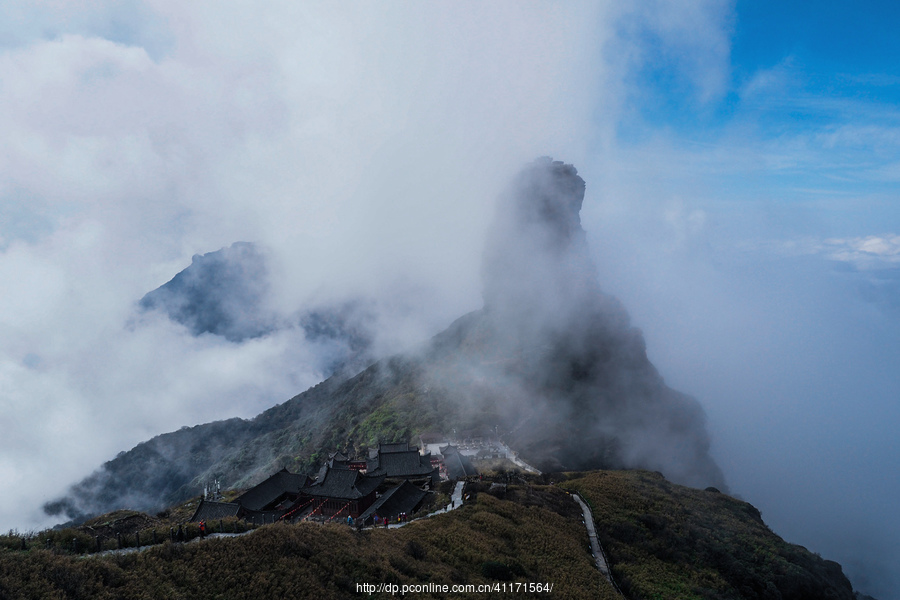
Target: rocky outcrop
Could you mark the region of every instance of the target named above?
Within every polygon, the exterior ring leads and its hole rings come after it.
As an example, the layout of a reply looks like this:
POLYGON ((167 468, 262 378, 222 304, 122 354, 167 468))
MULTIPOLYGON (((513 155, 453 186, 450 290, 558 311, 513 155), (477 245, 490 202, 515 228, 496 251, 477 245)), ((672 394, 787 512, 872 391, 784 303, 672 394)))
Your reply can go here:
POLYGON ((648 359, 642 334, 630 324, 628 313, 616 299, 602 292, 596 269, 592 261, 579 216, 587 186, 573 166, 544 157, 523 169, 499 204, 484 255, 484 309, 460 321, 440 338, 442 365, 455 374, 443 377, 448 381, 466 381, 465 372, 476 378, 496 405, 495 410, 511 431, 522 453, 545 469, 629 468, 636 467, 662 471, 673 480, 695 486, 723 485, 722 474, 711 458, 703 410, 694 399, 668 388, 648 359))
MULTIPOLYGON (((142 508, 159 507, 199 493, 204 481, 215 478, 228 488, 260 479, 285 466, 294 471, 310 470, 329 451, 340 450, 356 455, 380 441, 408 441, 420 432, 476 429, 501 436, 529 462, 544 471, 607 468, 641 468, 664 473, 672 481, 701 488, 711 485, 726 490, 721 472, 711 458, 703 410, 695 400, 668 387, 647 357, 643 338, 618 300, 602 292, 579 218, 586 186, 573 166, 543 158, 525 168, 501 200, 484 254, 484 308, 465 315, 416 351, 380 361, 353 377, 336 376, 249 421, 236 419, 159 436, 124 453, 77 486, 64 502, 48 504, 47 509, 73 516, 131 505, 142 508)), ((306 321, 307 337, 344 335, 340 312, 306 321)), ((204 276, 174 286, 183 290, 201 289, 204 276)), ((238 247, 243 266, 256 261, 250 248, 238 247)), ((252 305, 255 291, 242 296, 252 305)), ((194 260, 202 268, 208 258, 194 260)))

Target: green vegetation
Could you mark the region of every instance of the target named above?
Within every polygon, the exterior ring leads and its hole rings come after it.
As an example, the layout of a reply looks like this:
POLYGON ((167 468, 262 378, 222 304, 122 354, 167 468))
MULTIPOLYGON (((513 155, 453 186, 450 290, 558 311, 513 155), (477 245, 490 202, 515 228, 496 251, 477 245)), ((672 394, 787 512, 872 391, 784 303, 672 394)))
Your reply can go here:
POLYGON ((125 505, 151 513, 199 494, 206 484, 217 479, 226 488, 250 487, 284 467, 293 472, 315 472, 333 451, 341 451, 352 457, 365 457, 367 449, 381 442, 416 442, 415 436, 421 432, 463 430, 496 425, 501 421, 486 388, 469 389, 455 379, 435 381, 420 359, 395 357, 378 362, 350 379, 334 377, 283 403, 266 410, 252 420, 232 419, 190 427, 155 437, 105 463, 101 469, 71 488, 65 497, 44 505, 47 512, 75 522, 125 505))
MULTIPOLYGON (((196 498, 154 516, 122 510, 88 521, 82 527, 43 532, 24 541, 16 535, 0 536, 0 598, 247 598, 276 597, 365 598, 356 588, 356 583, 443 584, 519 582, 555 584, 552 593, 559 598, 618 598, 594 565, 581 512, 568 491, 578 491, 592 508, 598 535, 610 559, 612 573, 628 599, 636 600, 777 599, 786 600, 853 600, 853 592, 839 565, 784 541, 768 529, 755 507, 712 489, 699 490, 671 484, 658 474, 644 471, 597 471, 562 475, 496 477, 506 485, 493 486, 487 479, 466 485, 467 503, 460 509, 399 528, 356 531, 341 524, 266 525, 245 536, 181 543, 169 542, 170 531, 188 518, 196 507, 196 498), (126 546, 133 546, 138 533, 146 545, 155 530, 160 544, 131 554, 95 554, 97 537, 105 550, 117 547, 120 533, 126 546)), ((239 531, 250 526, 233 518, 208 524, 211 531, 239 531)), ((445 504, 453 484, 441 484, 435 498, 445 504)), ((188 541, 200 536, 194 523, 183 527, 188 541)), ((500 592, 490 597, 520 597, 524 594, 500 592)), ((459 597, 424 593, 416 598, 459 597)), ((433 504, 422 509, 419 514, 438 508, 433 504)))
MULTIPOLYGON (((180 526, 183 540, 187 541, 200 537, 198 524, 187 522, 196 509, 200 499, 193 499, 159 513, 154 517, 140 512, 128 510, 115 511, 89 520, 79 526, 66 527, 48 530, 35 534, 22 535, 14 532, 0 536, 0 549, 17 550, 47 550, 57 554, 79 555, 140 546, 158 545, 176 536, 180 526)), ((230 517, 207 523, 207 533, 242 533, 255 528, 250 522, 230 517)), ((225 495, 227 499, 234 491, 225 495)))
POLYGON ((765 598, 791 600, 853 599, 852 589, 837 563, 820 558, 802 547, 784 542, 765 525, 758 510, 751 505, 710 488, 704 491, 668 483, 661 474, 641 471, 603 471, 572 475, 561 487, 581 492, 591 506, 600 542, 609 556, 614 577, 629 598, 655 600, 765 598))
MULTIPOLYGON (((397 529, 356 531, 342 525, 284 524, 265 526, 244 537, 211 539, 185 544, 165 543, 142 552, 89 557, 75 556, 61 547, 50 551, 34 546, 27 551, 0 549, 0 598, 69 598, 73 599, 156 598, 365 598, 356 588, 356 583, 449 584, 515 581, 553 583, 555 597, 576 599, 617 597, 593 565, 587 546, 587 537, 570 496, 562 490, 547 486, 510 486, 503 501, 486 493, 488 484, 472 486, 470 501, 460 509, 397 529)), ((536 597, 546 594, 492 593, 491 598, 536 597)), ((417 599, 459 597, 448 594, 416 594, 417 599)))

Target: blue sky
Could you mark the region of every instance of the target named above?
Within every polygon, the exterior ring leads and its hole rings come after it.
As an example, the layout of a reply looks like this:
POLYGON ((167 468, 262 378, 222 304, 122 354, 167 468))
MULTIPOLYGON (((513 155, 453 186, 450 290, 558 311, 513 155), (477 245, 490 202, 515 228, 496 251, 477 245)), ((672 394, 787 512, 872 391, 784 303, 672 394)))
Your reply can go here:
POLYGON ((598 173, 632 201, 630 208, 611 207, 595 216, 597 259, 608 285, 622 298, 647 336, 650 355, 672 385, 697 395, 707 408, 720 459, 736 491, 761 508, 768 524, 788 539, 840 560, 856 585, 880 598, 898 598, 898 528, 890 507, 899 490, 893 474, 900 456, 896 434, 900 419, 900 337, 900 204, 900 38, 896 36, 900 7, 891 3, 850 3, 740 2, 722 7, 715 31, 728 38, 724 49, 708 31, 691 31, 709 43, 659 28, 624 27, 644 60, 625 74, 627 104, 615 126, 618 144, 598 173))
POLYGON ((820 75, 829 80, 840 79, 841 75, 878 77, 900 75, 900 68, 893 58, 900 48, 895 32, 898 8, 895 3, 887 1, 869 1, 856 4, 832 0, 819 2, 812 11, 808 3, 796 1, 773 2, 769 1, 756 2, 746 1, 737 2, 732 47, 732 61, 736 74, 743 76, 779 63, 787 56, 796 57, 807 69, 810 74, 820 75))
POLYGON ((640 70, 643 87, 642 115, 650 121, 685 129, 683 133, 703 135, 743 116, 748 108, 764 109, 772 127, 801 126, 805 121, 812 127, 830 122, 837 116, 826 106, 816 106, 815 98, 854 101, 874 107, 883 104, 888 107, 900 100, 897 86, 900 69, 895 59, 900 49, 895 28, 899 17, 897 4, 889 2, 868 2, 854 5, 847 2, 818 2, 813 11, 805 2, 737 2, 725 25, 730 31, 730 59, 727 88, 711 100, 708 106, 697 106, 696 87, 679 72, 678 59, 650 33, 645 41, 652 49, 654 59, 640 70), (747 107, 741 100, 741 90, 762 73, 784 68, 784 76, 789 77, 790 91, 797 95, 797 104, 786 103, 787 98, 772 99, 774 104, 747 107), (808 106, 802 106, 801 99, 807 99, 808 106))
POLYGON ((136 317, 133 303, 189 264, 193 256, 246 240, 270 247, 279 275, 271 303, 287 312, 312 301, 367 295, 379 305, 379 346, 387 353, 426 338, 481 302, 478 263, 494 200, 520 165, 543 154, 574 163, 588 184, 582 219, 605 287, 621 299, 647 338, 648 353, 670 385, 699 398, 709 416, 714 451, 734 492, 753 502, 776 532, 842 563, 857 586, 881 599, 900 598, 900 521, 896 516, 900 371, 900 7, 890 2, 730 2, 722 0, 559 3, 369 3, 308 5, 99 0, 91 3, 5 1, 0 8, 0 278, 9 283, 0 294, 0 428, 0 475, 12 490, 0 503, 0 526, 25 529, 43 524, 38 505, 119 452, 157 433, 212 419, 253 415, 316 382, 314 351, 296 331, 238 345, 191 337, 169 323, 136 317))
MULTIPOLYGON (((738 187, 750 196, 777 195, 780 203, 822 202, 816 192, 832 196, 836 216, 852 235, 861 235, 874 223, 896 230, 897 211, 875 209, 867 216, 841 208, 841 197, 871 195, 869 201, 881 201, 895 190, 897 175, 897 132, 900 125, 900 67, 896 59, 900 52, 900 43, 895 33, 900 11, 894 3, 820 2, 813 11, 806 2, 739 2, 722 25, 730 34, 729 52, 719 88, 706 92, 684 67, 683 57, 651 34, 644 34, 650 58, 635 75, 635 114, 620 124, 620 139, 637 143, 665 129, 690 153, 700 144, 725 146, 753 144, 784 161, 761 177, 744 177, 738 187)), ((728 185, 736 173, 727 172, 728 185)))

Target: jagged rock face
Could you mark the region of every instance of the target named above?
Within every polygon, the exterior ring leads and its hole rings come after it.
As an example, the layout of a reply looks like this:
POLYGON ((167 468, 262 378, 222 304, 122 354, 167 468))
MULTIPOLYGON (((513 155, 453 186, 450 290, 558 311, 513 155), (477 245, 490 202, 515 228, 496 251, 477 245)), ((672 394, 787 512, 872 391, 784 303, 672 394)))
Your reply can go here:
POLYGON ((579 220, 586 184, 573 166, 548 159, 539 159, 520 174, 500 202, 486 245, 482 269, 485 308, 502 330, 515 335, 517 343, 533 346, 555 336, 564 336, 570 344, 577 343, 578 333, 587 321, 601 323, 605 329, 627 327, 628 316, 617 300, 601 293, 596 269, 589 255, 585 233, 579 220))
MULTIPOLYGON (((509 206, 502 206, 501 211, 508 214, 500 216, 497 225, 502 225, 503 221, 509 222, 515 230, 521 231, 530 228, 529 235, 543 253, 550 253, 555 250, 562 254, 568 252, 573 244, 583 242, 584 232, 581 226, 580 215, 586 187, 584 180, 579 176, 575 167, 543 157, 527 168, 518 176, 506 201, 509 206)), ((505 240, 507 245, 512 240, 505 240)))
POLYGON ((515 180, 508 194, 501 199, 485 252, 483 267, 485 310, 457 324, 458 331, 444 339, 459 345, 447 355, 449 368, 475 372, 479 381, 496 383, 491 395, 504 422, 512 429, 522 450, 547 469, 639 467, 662 471, 677 481, 693 485, 723 485, 721 473, 708 454, 709 442, 703 410, 695 400, 668 388, 647 358, 642 334, 630 325, 628 314, 616 299, 602 292, 579 218, 586 185, 573 166, 543 158, 528 166, 515 180))

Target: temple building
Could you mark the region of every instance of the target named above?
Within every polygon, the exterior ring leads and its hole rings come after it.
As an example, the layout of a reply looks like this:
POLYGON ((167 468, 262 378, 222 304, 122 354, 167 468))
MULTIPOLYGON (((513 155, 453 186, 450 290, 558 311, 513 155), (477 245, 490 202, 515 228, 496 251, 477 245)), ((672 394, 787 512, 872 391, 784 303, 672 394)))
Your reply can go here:
POLYGON ((375 516, 382 520, 387 519, 391 522, 395 522, 400 515, 411 515, 422 505, 423 501, 431 492, 427 492, 406 480, 404 482, 390 489, 378 498, 365 512, 360 515, 360 519, 364 525, 373 525, 375 516))
POLYGON ((376 489, 384 482, 384 475, 363 474, 344 466, 335 468, 326 466, 316 482, 303 488, 302 493, 306 496, 311 497, 313 501, 301 500, 311 507, 311 515, 319 515, 328 517, 343 516, 358 517, 376 501, 376 489))
POLYGON ((379 448, 370 450, 367 462, 367 474, 372 475, 384 476, 389 482, 400 483, 404 480, 409 480, 414 483, 419 484, 425 483, 436 484, 440 481, 439 469, 431 463, 431 453, 421 454, 416 446, 411 446, 407 443, 393 443, 389 444, 379 444, 379 448))
POLYGON ((443 458, 443 463, 447 478, 451 480, 458 480, 477 475, 477 472, 468 456, 461 454, 456 446, 449 444, 439 449, 443 458))
POLYGON ((194 522, 216 520, 228 517, 242 518, 257 524, 270 523, 279 519, 301 496, 301 489, 313 482, 307 475, 291 473, 283 469, 251 488, 232 502, 228 503, 202 500, 190 521, 194 522))

